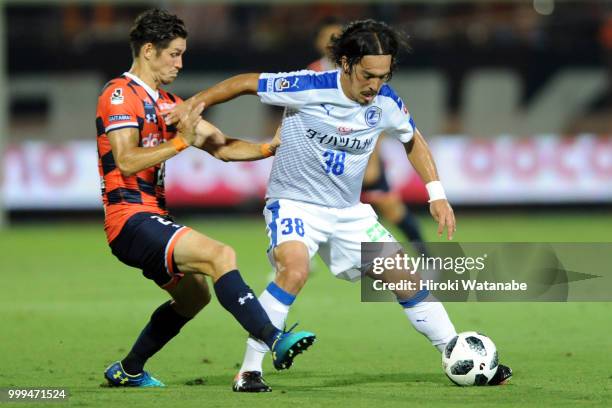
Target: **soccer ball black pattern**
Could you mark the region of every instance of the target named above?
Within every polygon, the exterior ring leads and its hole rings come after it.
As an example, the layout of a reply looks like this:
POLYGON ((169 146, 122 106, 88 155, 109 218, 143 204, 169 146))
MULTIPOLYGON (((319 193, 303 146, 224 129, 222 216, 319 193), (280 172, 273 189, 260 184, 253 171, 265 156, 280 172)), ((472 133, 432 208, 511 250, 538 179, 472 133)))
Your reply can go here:
POLYGON ((498 364, 498 356, 495 344, 486 336, 482 334, 474 332, 463 332, 454 337, 446 346, 442 354, 442 360, 444 371, 451 381, 457 385, 461 386, 478 385, 476 386, 486 385, 496 372, 498 364))

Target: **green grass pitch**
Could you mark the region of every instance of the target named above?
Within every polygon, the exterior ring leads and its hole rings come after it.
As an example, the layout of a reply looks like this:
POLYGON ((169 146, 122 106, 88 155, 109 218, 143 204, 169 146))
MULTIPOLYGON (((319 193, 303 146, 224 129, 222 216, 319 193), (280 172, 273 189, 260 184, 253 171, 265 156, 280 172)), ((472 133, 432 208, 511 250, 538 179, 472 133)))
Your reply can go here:
MULTIPOLYGON (((439 354, 409 325, 398 304, 361 304, 358 285, 334 279, 318 261, 312 277, 292 308, 289 320, 317 333, 319 341, 288 371, 275 373, 268 358, 265 376, 274 389, 273 393, 252 395, 231 393, 231 382, 244 351, 245 333, 215 300, 146 366, 169 386, 162 390, 100 388, 104 367, 124 355, 154 309, 167 296, 136 270, 119 264, 106 245, 100 224, 74 224, 22 225, 0 231, 0 247, 3 251, 0 291, 0 387, 67 387, 70 391, 69 406, 146 407, 152 406, 205 407, 396 406, 610 406, 612 402, 612 303, 492 303, 446 304, 458 331, 479 330, 490 335, 499 348, 501 361, 513 367, 515 376, 507 387, 460 388, 451 384, 442 372, 439 354)), ((458 214, 457 241, 532 241, 610 241, 612 215, 603 213, 583 215, 563 213, 531 216, 514 214, 468 215, 458 214)), ((270 270, 264 252, 267 246, 263 221, 257 218, 218 219, 179 220, 235 247, 243 275, 257 293, 266 286, 270 270)), ((437 241, 434 222, 423 216, 421 221, 429 239, 437 241)))

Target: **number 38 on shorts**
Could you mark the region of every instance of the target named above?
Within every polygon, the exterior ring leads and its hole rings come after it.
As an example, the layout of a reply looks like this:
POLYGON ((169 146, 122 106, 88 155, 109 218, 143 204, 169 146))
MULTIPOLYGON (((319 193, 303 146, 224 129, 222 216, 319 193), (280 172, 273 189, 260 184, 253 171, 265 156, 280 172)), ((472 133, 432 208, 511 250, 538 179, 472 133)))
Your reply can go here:
POLYGON ((268 251, 268 256, 271 263, 275 267, 274 249, 285 242, 292 241, 299 241, 306 246, 310 258, 319 253, 323 261, 334 275, 343 279, 354 280, 360 278, 361 274, 360 268, 362 255, 361 242, 396 242, 395 238, 378 222, 377 217, 370 205, 361 203, 345 208, 332 208, 286 199, 268 199, 264 212, 270 244, 268 251))
POLYGON ((270 249, 274 248, 282 243, 286 241, 298 240, 304 242, 308 241, 309 228, 308 226, 311 221, 309 215, 300 208, 285 200, 270 200, 267 204, 264 210, 264 215, 266 219, 267 228, 267 232, 270 239, 270 249))
POLYGON ((282 226, 281 235, 289 235, 295 233, 304 238, 304 221, 300 218, 283 218, 279 220, 279 221, 282 226))

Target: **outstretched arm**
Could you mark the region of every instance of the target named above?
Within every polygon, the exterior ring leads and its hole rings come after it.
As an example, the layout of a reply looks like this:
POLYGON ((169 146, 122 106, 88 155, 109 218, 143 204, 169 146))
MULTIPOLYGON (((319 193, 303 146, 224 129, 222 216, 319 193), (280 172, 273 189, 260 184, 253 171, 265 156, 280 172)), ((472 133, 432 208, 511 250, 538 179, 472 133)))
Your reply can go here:
POLYGON ((225 136, 217 127, 203 120, 197 126, 198 139, 195 146, 200 148, 206 151, 214 157, 223 161, 254 161, 273 156, 280 142, 279 131, 270 143, 254 143, 225 136))
POLYGON ((266 158, 272 156, 275 150, 270 143, 266 143, 262 144, 250 142, 238 139, 226 138, 226 142, 222 145, 218 145, 210 143, 204 145, 203 149, 218 159, 226 162, 231 161, 254 161, 266 158))
POLYGON ((248 94, 253 95, 257 94, 259 77, 260 73, 249 73, 234 76, 198 93, 187 100, 188 104, 195 105, 199 103, 203 103, 208 107, 228 101, 242 95, 248 94))
POLYGON ((241 74, 225 80, 207 89, 201 91, 165 114, 165 119, 166 123, 171 124, 176 123, 180 117, 184 114, 184 112, 201 103, 207 108, 233 99, 242 95, 257 95, 259 78, 260 74, 256 73, 250 73, 248 74, 241 74))
POLYGON ((436 166, 426 141, 417 129, 414 129, 414 136, 409 142, 405 144, 405 149, 409 160, 423 181, 426 185, 430 198, 430 211, 435 221, 438 222, 438 234, 441 235, 446 227, 448 240, 452 239, 456 228, 456 223, 453 211, 446 197, 438 176, 436 166))

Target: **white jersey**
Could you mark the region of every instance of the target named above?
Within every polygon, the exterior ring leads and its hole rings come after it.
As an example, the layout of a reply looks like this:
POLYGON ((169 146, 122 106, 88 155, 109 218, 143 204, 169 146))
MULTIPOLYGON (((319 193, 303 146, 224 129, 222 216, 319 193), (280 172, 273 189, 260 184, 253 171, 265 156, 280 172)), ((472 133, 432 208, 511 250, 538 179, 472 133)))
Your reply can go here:
POLYGON ((340 71, 313 72, 307 70, 287 73, 266 73, 259 75, 258 94, 263 103, 286 107, 281 129, 282 142, 276 153, 266 195, 270 199, 289 199, 334 208, 343 208, 356 205, 359 201, 364 172, 379 135, 383 132, 406 143, 412 139, 415 125, 404 103, 388 85, 383 85, 378 94, 370 104, 362 105, 348 98, 340 87, 340 71))

